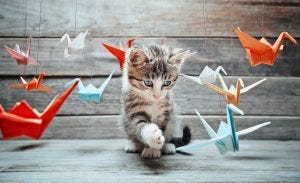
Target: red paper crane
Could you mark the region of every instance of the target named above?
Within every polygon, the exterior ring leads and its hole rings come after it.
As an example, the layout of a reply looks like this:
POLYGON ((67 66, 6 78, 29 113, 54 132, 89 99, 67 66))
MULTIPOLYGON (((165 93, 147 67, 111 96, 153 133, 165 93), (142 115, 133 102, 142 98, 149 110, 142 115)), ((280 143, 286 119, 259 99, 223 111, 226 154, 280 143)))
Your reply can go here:
POLYGON ((245 33, 240 30, 240 28, 236 28, 235 31, 242 45, 246 50, 251 66, 256 66, 262 64, 266 64, 272 66, 274 63, 277 57, 279 52, 283 49, 283 43, 286 38, 293 42, 295 44, 297 44, 297 42, 290 34, 286 32, 282 32, 274 44, 272 46, 264 37, 259 40, 258 40, 245 33))
POLYGON ((26 136, 36 140, 40 139, 52 120, 56 115, 60 108, 74 89, 77 85, 79 81, 77 81, 65 91, 65 92, 58 96, 56 96, 44 111, 43 113, 39 113, 28 104, 26 100, 22 100, 21 102, 16 104, 9 112, 6 112, 0 104, 0 124, 2 135, 4 140, 17 138, 22 136, 26 136))
POLYGON ((46 86, 42 84, 43 78, 44 76, 48 76, 48 75, 44 73, 40 73, 42 74, 39 74, 38 78, 34 78, 28 83, 21 77, 20 77, 22 81, 22 84, 17 84, 9 86, 11 88, 24 88, 28 91, 34 90, 34 89, 49 93, 52 93, 53 91, 53 90, 46 86))
POLYGON ((6 51, 8 52, 11 57, 12 58, 16 60, 18 65, 38 65, 37 61, 34 58, 30 57, 31 43, 31 38, 30 36, 26 53, 20 49, 19 45, 16 45, 14 49, 8 48, 10 47, 5 46, 6 51))
MULTIPOLYGON (((122 47, 121 45, 121 48, 117 48, 103 43, 101 44, 112 54, 118 59, 121 71, 123 70, 125 61, 125 52, 122 47)), ((136 38, 132 38, 128 40, 127 44, 127 48, 130 48, 131 47, 133 42, 135 39, 136 38)))

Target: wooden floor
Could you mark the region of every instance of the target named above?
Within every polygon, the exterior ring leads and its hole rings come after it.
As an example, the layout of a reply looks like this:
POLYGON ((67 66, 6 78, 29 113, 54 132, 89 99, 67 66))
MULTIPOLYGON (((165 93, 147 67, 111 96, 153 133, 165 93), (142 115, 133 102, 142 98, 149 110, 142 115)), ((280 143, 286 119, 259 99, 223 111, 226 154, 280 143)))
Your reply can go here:
POLYGON ((44 182, 300 182, 300 141, 268 141, 242 140, 239 153, 231 153, 224 156, 220 156, 215 147, 209 147, 201 151, 195 155, 184 155, 180 154, 164 156, 160 159, 150 160, 144 160, 137 154, 127 154, 123 151, 123 147, 125 140, 44 140, 38 141, 24 140, 0 141, 0 182, 35 182, 39 183, 44 182))

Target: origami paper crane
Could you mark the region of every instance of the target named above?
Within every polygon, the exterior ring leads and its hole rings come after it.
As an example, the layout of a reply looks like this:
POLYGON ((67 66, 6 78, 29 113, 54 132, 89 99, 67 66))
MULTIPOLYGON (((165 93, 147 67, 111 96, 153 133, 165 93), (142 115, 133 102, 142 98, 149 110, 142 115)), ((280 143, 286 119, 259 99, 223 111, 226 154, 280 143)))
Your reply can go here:
POLYGON ((111 79, 114 72, 113 70, 110 75, 102 84, 99 88, 97 88, 92 84, 91 83, 89 84, 85 87, 79 78, 76 78, 71 81, 68 84, 67 82, 67 86, 77 81, 80 83, 78 83, 78 87, 79 91, 78 92, 76 92, 80 94, 80 98, 83 100, 91 101, 100 102, 100 100, 104 91, 108 84, 111 79))
POLYGON ((63 42, 66 38, 67 40, 67 47, 65 47, 64 52, 64 58, 67 58, 71 56, 71 54, 74 54, 78 52, 82 52, 82 51, 85 46, 85 38, 88 33, 88 29, 83 33, 84 32, 80 32, 71 42, 71 40, 68 33, 64 34, 61 39, 60 42, 63 42))
POLYGON ((21 50, 19 45, 16 45, 14 49, 12 49, 6 46, 4 46, 7 52, 9 53, 10 57, 16 60, 18 65, 38 65, 37 61, 34 58, 30 57, 31 49, 31 36, 29 39, 28 48, 27 46, 27 51, 25 52, 22 50, 21 50))
MULTIPOLYGON (((117 58, 120 66, 121 71, 122 71, 124 66, 125 60, 125 53, 126 51, 124 50, 122 45, 120 45, 120 48, 118 48, 111 46, 107 44, 102 43, 103 46, 113 55, 117 58)), ((127 48, 129 48, 133 45, 132 44, 135 40, 135 38, 132 38, 128 40, 127 44, 127 48)))
POLYGON ((42 83, 44 76, 48 76, 48 75, 44 73, 40 73, 42 74, 39 74, 38 78, 34 78, 28 83, 21 77, 20 77, 22 81, 22 84, 17 84, 9 86, 11 88, 24 88, 28 91, 35 90, 33 89, 38 90, 45 92, 50 93, 54 92, 53 91, 53 90, 46 86, 42 84, 42 83))
POLYGON ((28 104, 26 100, 22 100, 21 102, 16 104, 9 112, 6 112, 0 104, 0 124, 2 135, 4 140, 18 138, 16 137, 26 136, 36 140, 41 138, 41 137, 52 120, 56 115, 60 108, 77 85, 78 81, 71 86, 63 93, 61 95, 57 95, 43 112, 44 113, 40 113, 34 109, 28 104))
POLYGON ((238 80, 235 88, 232 84, 228 90, 228 88, 220 74, 218 74, 218 76, 222 86, 222 88, 220 88, 217 86, 208 82, 203 81, 206 85, 206 86, 225 96, 229 105, 231 103, 237 106, 240 104, 240 94, 245 93, 261 83, 267 79, 265 78, 264 78, 246 87, 244 87, 244 83, 242 79, 238 79, 238 80), (244 88, 241 88, 242 87, 244 88))
POLYGON ((211 144, 215 144, 219 150, 220 154, 224 154, 228 152, 229 151, 235 152, 239 150, 239 136, 245 135, 265 126, 271 124, 271 122, 266 122, 246 129, 236 132, 235 123, 233 113, 234 112, 244 115, 243 111, 238 108, 232 104, 228 104, 226 107, 227 115, 227 123, 221 121, 217 133, 213 130, 205 120, 198 112, 199 111, 195 110, 198 116, 207 132, 211 139, 206 141, 177 148, 177 150, 185 152, 189 152, 194 151, 211 144))
POLYGON ((186 75, 184 74, 179 74, 201 85, 205 84, 203 82, 203 81, 211 83, 215 83, 217 77, 220 73, 221 70, 226 76, 227 74, 225 70, 222 66, 218 66, 216 70, 215 71, 208 66, 205 66, 205 67, 202 71, 198 77, 186 75))
POLYGON ((288 39, 295 44, 297 44, 297 42, 290 34, 286 32, 282 32, 273 45, 272 45, 264 38, 260 38, 262 39, 258 40, 245 33, 240 30, 240 28, 236 28, 235 31, 242 45, 246 50, 248 58, 250 62, 251 66, 256 66, 262 64, 266 64, 272 66, 274 63, 277 57, 279 52, 283 49, 283 45, 284 39, 288 39))

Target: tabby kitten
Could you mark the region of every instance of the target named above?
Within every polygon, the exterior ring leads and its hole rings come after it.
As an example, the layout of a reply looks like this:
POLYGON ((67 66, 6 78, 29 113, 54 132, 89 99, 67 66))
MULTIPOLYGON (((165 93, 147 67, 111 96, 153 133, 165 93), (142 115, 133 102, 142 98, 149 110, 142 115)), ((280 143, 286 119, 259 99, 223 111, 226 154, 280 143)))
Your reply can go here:
POLYGON ((142 152, 142 158, 159 158, 161 153, 168 154, 175 154, 176 147, 185 145, 190 142, 191 136, 190 130, 187 126, 182 130, 181 122, 176 115, 172 93, 172 88, 177 80, 181 65, 185 59, 194 54, 187 51, 183 51, 179 49, 173 49, 163 46, 151 46, 147 47, 135 47, 126 51, 126 62, 124 67, 122 93, 122 119, 123 125, 128 136, 129 141, 125 148, 125 152, 142 152))

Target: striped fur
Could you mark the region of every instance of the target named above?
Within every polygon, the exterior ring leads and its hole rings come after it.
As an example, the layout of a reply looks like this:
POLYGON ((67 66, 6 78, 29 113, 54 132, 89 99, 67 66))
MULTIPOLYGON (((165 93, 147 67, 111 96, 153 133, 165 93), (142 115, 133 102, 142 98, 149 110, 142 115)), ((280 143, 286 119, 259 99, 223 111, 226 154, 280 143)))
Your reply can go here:
POLYGON ((147 47, 135 47, 126 51, 126 62, 123 75, 122 90, 122 120, 124 128, 130 140, 140 147, 148 147, 141 135, 142 128, 147 124, 154 123, 162 130, 166 143, 170 142, 175 138, 177 139, 182 137, 182 129, 180 120, 176 117, 175 105, 172 98, 172 88, 175 84, 177 80, 181 65, 184 60, 180 51, 166 47, 156 46, 151 46, 147 47), (144 82, 145 80, 153 82, 153 86, 147 86, 144 82), (170 85, 166 85, 166 82, 170 82, 170 85))

